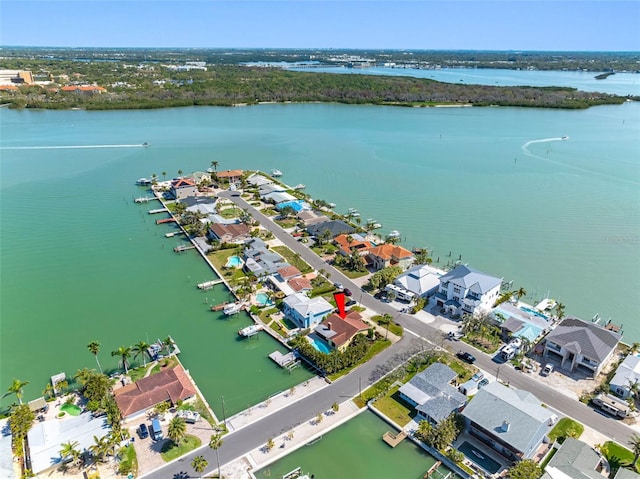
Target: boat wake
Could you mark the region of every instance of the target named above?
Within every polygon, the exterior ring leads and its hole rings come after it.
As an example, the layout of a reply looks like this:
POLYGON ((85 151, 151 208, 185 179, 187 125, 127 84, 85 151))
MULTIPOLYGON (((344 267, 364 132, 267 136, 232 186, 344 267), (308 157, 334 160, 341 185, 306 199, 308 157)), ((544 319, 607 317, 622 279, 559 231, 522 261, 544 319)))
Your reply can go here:
POLYGON ((548 138, 529 141, 522 146, 522 150, 526 152, 527 153, 529 153, 528 148, 531 144, 540 143, 552 142, 557 141, 563 141, 567 139, 567 137, 556 137, 552 138, 548 138))
POLYGON ((0 150, 35 150, 58 149, 88 149, 111 148, 143 148, 148 145, 142 144, 120 144, 118 145, 78 145, 56 146, 28 146, 0 147, 0 150))

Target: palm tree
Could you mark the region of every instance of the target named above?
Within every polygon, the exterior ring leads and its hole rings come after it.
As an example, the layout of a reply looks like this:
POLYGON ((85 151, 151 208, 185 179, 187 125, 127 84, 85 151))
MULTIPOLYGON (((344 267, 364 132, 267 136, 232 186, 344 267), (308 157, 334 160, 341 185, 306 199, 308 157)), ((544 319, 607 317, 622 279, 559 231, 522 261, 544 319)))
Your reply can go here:
POLYGON ((163 340, 162 343, 164 349, 166 350, 168 355, 172 354, 173 347, 175 343, 172 338, 169 336, 163 340))
POLYGON ((91 341, 87 346, 88 350, 94 355, 98 366, 101 373, 103 372, 100 364, 98 359, 98 355, 100 348, 100 343, 97 341, 91 341))
POLYGON ((167 172, 166 171, 162 171, 163 179, 166 179, 167 172))
POLYGON ((133 346, 132 351, 134 354, 134 359, 137 359, 138 356, 142 355, 143 359, 144 366, 146 367, 146 355, 150 347, 150 345, 144 341, 139 342, 133 346))
POLYGON ((208 461, 202 456, 196 456, 192 461, 191 465, 196 472, 200 474, 200 477, 202 477, 202 474, 208 465, 208 461))
POLYGON ((183 173, 183 170, 181 169, 178 170, 178 174, 180 177, 183 173))
POLYGON ((631 446, 632 451, 634 454, 633 468, 635 469, 635 466, 640 456, 640 436, 636 433, 634 433, 629 440, 627 444, 631 446))
POLYGON ((48 396, 49 398, 53 398, 55 395, 55 391, 53 387, 50 383, 47 383, 43 391, 42 392, 43 396, 48 396))
POLYGON ((218 477, 221 478, 219 455, 218 450, 223 444, 222 437, 222 433, 214 434, 210 437, 209 447, 214 450, 215 450, 216 454, 217 463, 218 471, 218 477))
POLYGON ((217 171, 218 163, 219 165, 218 161, 215 161, 215 160, 211 162, 211 164, 215 171, 217 171))
POLYGON ((14 379, 11 385, 7 390, 8 392, 3 395, 2 397, 8 396, 12 394, 15 394, 18 400, 20 405, 22 405, 23 388, 30 383, 27 381, 23 381, 14 378, 14 379))
POLYGON ((109 440, 109 435, 101 437, 93 436, 94 443, 89 449, 92 454, 98 462, 102 462, 104 458, 108 453, 111 449, 110 441, 109 440))
POLYGON ((73 465, 77 465, 80 458, 81 452, 78 448, 79 446, 79 442, 70 440, 61 444, 62 448, 60 449, 59 453, 63 460, 71 457, 73 465))
POLYGON ((121 358, 122 364, 125 370, 125 374, 128 374, 128 359, 131 355, 132 348, 128 346, 120 346, 118 349, 111 352, 111 356, 118 356, 121 358))
POLYGON ((176 416, 170 421, 168 426, 167 435, 175 444, 179 446, 182 440, 186 434, 186 424, 183 418, 176 416))
POLYGON ((518 300, 519 300, 524 296, 526 296, 527 292, 523 287, 520 287, 515 293, 518 300))
POLYGON ((564 317, 564 315, 565 307, 563 303, 558 302, 555 307, 556 315, 559 321, 560 320, 564 317))

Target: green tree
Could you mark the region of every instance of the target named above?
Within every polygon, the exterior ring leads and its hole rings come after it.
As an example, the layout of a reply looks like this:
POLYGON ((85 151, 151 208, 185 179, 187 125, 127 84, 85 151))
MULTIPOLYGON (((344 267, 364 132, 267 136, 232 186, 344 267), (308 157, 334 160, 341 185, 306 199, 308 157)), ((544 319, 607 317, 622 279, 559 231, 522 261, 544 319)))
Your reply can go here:
POLYGON ((267 452, 271 451, 275 445, 273 438, 269 438, 266 443, 265 448, 267 452))
POLYGON ((178 171, 178 176, 182 176, 183 172, 182 168, 181 170, 180 168, 178 171))
POLYGON ((628 442, 634 455, 633 466, 634 470, 639 457, 640 457, 640 436, 636 433, 634 433, 630 438, 628 442))
POLYGON ((392 266, 390 267, 384 268, 378 271, 371 276, 369 280, 369 288, 373 290, 378 289, 384 288, 387 284, 391 283, 394 279, 402 273, 402 269, 397 266, 392 266))
POLYGON ((132 351, 134 354, 134 359, 137 359, 138 356, 142 355, 143 361, 144 366, 146 367, 146 356, 148 351, 150 347, 150 345, 144 341, 139 342, 133 346, 132 351))
POLYGON ((162 171, 163 179, 166 179, 167 172, 166 171, 162 171))
POLYGON ((527 295, 527 291, 522 287, 520 287, 515 293, 518 300, 527 295))
POLYGON ((43 391, 42 392, 43 396, 45 396, 49 398, 53 398, 55 395, 55 391, 53 387, 50 383, 47 383, 43 391))
POLYGON ((129 365, 128 360, 131 355, 132 348, 128 346, 120 346, 118 349, 111 352, 111 356, 118 356, 121 358, 121 362, 124 368, 126 374, 128 374, 128 367, 129 365))
POLYGON ((335 414, 336 413, 339 411, 339 407, 340 407, 338 403, 336 402, 334 402, 332 406, 332 410, 335 414))
POLYGON ((62 458, 63 462, 71 459, 73 466, 78 465, 80 460, 81 452, 78 448, 79 446, 79 442, 71 440, 61 444, 61 448, 59 453, 62 458))
POLYGON ((217 171, 217 168, 219 164, 219 162, 215 160, 214 159, 211 163, 211 164, 215 171, 217 171))
POLYGON ((163 348, 167 353, 169 355, 173 354, 173 350, 175 343, 172 338, 169 336, 163 340, 162 343, 163 348))
POLYGON ((516 463, 515 465, 508 470, 508 477, 511 479, 538 479, 542 475, 542 471, 536 462, 530 459, 526 459, 516 463))
POLYGON ((103 373, 100 363, 98 359, 98 354, 100 350, 100 343, 97 341, 91 341, 87 346, 88 349, 94 356, 100 372, 103 373))
POLYGON ((216 454, 217 465, 218 471, 218 478, 221 478, 219 454, 218 450, 222 446, 223 442, 221 433, 211 435, 209 446, 211 449, 215 450, 216 454))
POLYGON ((154 408, 154 413, 159 416, 163 417, 167 413, 170 408, 170 406, 169 402, 165 401, 162 402, 157 404, 154 408))
POLYGON ((20 405, 22 405, 23 392, 23 388, 30 383, 27 381, 23 381, 14 378, 12 383, 6 391, 9 391, 2 396, 5 397, 14 394, 17 398, 20 405))
POLYGON ((208 465, 208 461, 202 456, 195 456, 193 459, 191 464, 194 470, 202 477, 202 474, 208 465))
POLYGON ((557 315, 558 320, 560 320, 564 317, 565 311, 565 307, 563 303, 558 302, 555 307, 556 317, 557 315))
POLYGON ((169 422, 167 433, 168 436, 175 444, 179 446, 182 440, 186 434, 186 424, 183 418, 176 416, 169 422))
POLYGON ((13 437, 14 451, 17 457, 23 457, 24 453, 24 440, 32 426, 35 419, 35 414, 30 409, 28 405, 19 405, 12 410, 9 423, 11 433, 13 437))

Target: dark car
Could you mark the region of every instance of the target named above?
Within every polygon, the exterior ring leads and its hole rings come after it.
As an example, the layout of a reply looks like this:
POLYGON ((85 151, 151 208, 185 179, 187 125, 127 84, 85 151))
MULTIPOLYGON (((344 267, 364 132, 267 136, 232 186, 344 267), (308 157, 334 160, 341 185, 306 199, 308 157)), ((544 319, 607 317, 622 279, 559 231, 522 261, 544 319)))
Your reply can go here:
POLYGON ((346 302, 346 305, 347 307, 352 306, 357 304, 355 300, 350 300, 346 302))
POLYGON ((463 352, 461 351, 457 353, 457 357, 462 360, 470 364, 473 364, 476 360, 476 358, 471 354, 467 352, 463 352))
POLYGON ((148 437, 149 436, 149 432, 147 427, 146 424, 142 423, 141 425, 140 423, 138 430, 138 434, 141 439, 144 439, 148 437))
POLYGON ((350 297, 352 296, 352 292, 348 289, 346 288, 345 287, 343 291, 346 296, 350 297))

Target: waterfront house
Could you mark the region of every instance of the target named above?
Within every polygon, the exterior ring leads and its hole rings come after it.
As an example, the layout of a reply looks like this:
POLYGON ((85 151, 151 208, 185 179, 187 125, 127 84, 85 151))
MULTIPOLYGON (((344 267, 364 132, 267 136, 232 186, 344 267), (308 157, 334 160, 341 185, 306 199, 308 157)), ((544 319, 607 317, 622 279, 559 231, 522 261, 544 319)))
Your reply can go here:
POLYGON ((548 433, 557 420, 557 416, 548 408, 544 407, 538 399, 531 393, 506 386, 498 382, 492 382, 482 388, 478 392, 461 413, 465 420, 466 431, 510 460, 522 460, 534 457, 548 433))
POLYGON ((565 319, 550 333, 546 336, 545 341, 543 356, 560 361, 560 367, 575 371, 581 369, 594 377, 598 375, 604 366, 614 353, 615 349, 622 338, 621 334, 607 329, 596 323, 586 322, 573 316, 565 319))
POLYGON ((287 281, 293 278, 301 276, 302 274, 299 269, 294 266, 288 265, 277 270, 277 274, 283 281, 287 281))
POLYGON ((268 184, 272 184, 273 182, 272 180, 258 173, 253 174, 247 178, 247 183, 250 185, 258 188, 268 184))
POLYGON ((212 223, 209 227, 207 235, 211 240, 218 241, 225 243, 243 243, 250 238, 250 227, 243 223, 233 224, 226 224, 212 223))
POLYGON ((370 263, 376 271, 387 267, 394 266, 398 266, 404 271, 408 269, 413 263, 415 258, 411 252, 402 246, 390 244, 382 244, 369 250, 368 258, 370 263))
POLYGON ((540 479, 602 479, 608 476, 609 470, 609 466, 607 461, 601 454, 588 444, 571 437, 566 437, 564 441, 557 450, 545 468, 545 472, 540 479))
POLYGON ((624 399, 627 399, 633 396, 632 388, 635 384, 640 383, 640 358, 635 352, 627 356, 617 368, 614 376, 610 382, 610 390, 615 394, 624 399))
POLYGON ((361 235, 355 233, 351 235, 341 234, 333 239, 335 245, 339 247, 339 254, 346 256, 350 256, 353 252, 357 252, 361 256, 366 257, 374 246, 368 241, 364 239, 361 235))
POLYGON ((263 199, 269 194, 278 192, 281 193, 285 192, 287 190, 282 185, 275 183, 267 183, 259 186, 259 196, 263 199))
POLYGON ((198 190, 196 184, 193 180, 186 178, 178 178, 171 181, 170 194, 177 200, 196 195, 198 190))
POLYGON ((217 213, 217 198, 212 197, 200 196, 190 196, 181 199, 180 202, 186 204, 186 211, 194 212, 198 212, 208 217, 217 213))
POLYGON ((76 449, 84 453, 90 451, 91 447, 95 445, 94 436, 99 439, 106 437, 112 431, 104 416, 94 418, 91 413, 87 412, 75 417, 65 416, 61 418, 56 418, 41 422, 35 422, 28 433, 29 454, 31 467, 31 471, 36 475, 60 466, 68 459, 60 455, 63 444, 68 442, 77 443, 76 449))
POLYGON ((228 170, 215 173, 216 177, 220 180, 224 181, 228 181, 229 185, 233 185, 239 183, 243 174, 243 170, 228 170))
POLYGON ((285 316, 291 320, 300 328, 310 328, 316 325, 327 315, 333 310, 333 306, 322 297, 309 298, 304 293, 295 293, 283 299, 283 311, 285 316))
POLYGON ((402 386, 399 390, 399 396, 417 411, 416 423, 423 419, 435 425, 446 418, 455 411, 460 411, 467 401, 467 397, 456 389, 453 383, 459 375, 447 365, 436 362, 420 373, 415 375, 410 381, 402 386))
POLYGON ((502 283, 502 279, 491 276, 465 265, 459 265, 451 271, 440 277, 440 286, 435 296, 437 305, 454 315, 471 314, 490 310, 498 297, 502 283))
POLYGON ((268 280, 269 284, 275 289, 282 292, 286 297, 299 291, 293 288, 288 282, 292 279, 301 277, 302 274, 295 266, 287 265, 277 270, 275 274, 269 275, 268 280))
POLYGON ((105 93, 107 90, 103 87, 98 86, 94 85, 71 85, 69 86, 65 86, 61 88, 61 91, 65 92, 78 94, 85 95, 92 95, 105 93))
POLYGON ((330 238, 334 238, 341 234, 353 234, 357 230, 348 224, 340 220, 332 220, 323 222, 306 227, 309 234, 317 238, 321 238, 325 234, 330 235, 330 238), (327 231, 330 233, 325 233, 327 231))
POLYGON ((317 336, 326 342, 331 348, 343 351, 345 350, 357 334, 367 332, 370 326, 362 321, 362 316, 357 312, 353 311, 348 313, 343 320, 336 312, 324 319, 314 330, 317 336))
POLYGON ((168 369, 162 369, 158 372, 114 391, 115 399, 123 418, 128 419, 144 414, 146 410, 154 407, 158 404, 167 401, 174 405, 179 401, 183 401, 195 395, 196 391, 195 386, 181 365, 168 369))
POLYGON ((329 218, 323 215, 322 215, 315 211, 310 209, 306 209, 298 212, 296 217, 306 225, 304 226, 310 226, 310 225, 324 222, 329 221, 329 218))
POLYGON ((211 174, 206 172, 197 171, 192 173, 187 177, 190 179, 195 183, 198 185, 204 184, 207 185, 211 184, 212 178, 211 179, 211 174))
POLYGON ((276 273, 278 269, 284 268, 289 265, 280 255, 269 250, 265 242, 259 238, 252 238, 246 241, 243 255, 245 262, 243 268, 246 273, 251 273, 258 277, 276 273))
POLYGON ((437 292, 440 285, 440 274, 433 268, 427 265, 416 265, 399 275, 393 282, 394 285, 412 293, 418 297, 428 298, 437 292))
POLYGON ((298 199, 296 197, 286 192, 273 192, 262 196, 263 201, 277 205, 284 203, 290 202, 294 202, 298 199))

